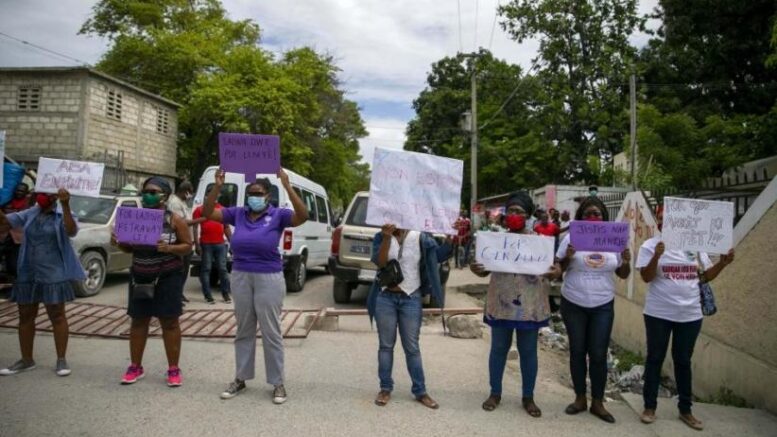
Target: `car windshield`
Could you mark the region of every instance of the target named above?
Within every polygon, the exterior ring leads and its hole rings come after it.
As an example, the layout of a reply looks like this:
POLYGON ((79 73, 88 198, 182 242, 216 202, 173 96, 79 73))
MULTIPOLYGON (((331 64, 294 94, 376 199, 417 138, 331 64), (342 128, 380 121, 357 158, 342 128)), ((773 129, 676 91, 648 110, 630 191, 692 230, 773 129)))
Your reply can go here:
POLYGON ((377 227, 366 223, 368 200, 369 198, 366 196, 360 196, 355 199, 353 207, 352 207, 349 215, 346 220, 346 224, 349 225, 369 227, 377 227))
POLYGON ((79 221, 83 223, 102 224, 108 224, 116 204, 118 200, 105 198, 93 198, 73 195, 70 201, 71 210, 76 216, 79 221))

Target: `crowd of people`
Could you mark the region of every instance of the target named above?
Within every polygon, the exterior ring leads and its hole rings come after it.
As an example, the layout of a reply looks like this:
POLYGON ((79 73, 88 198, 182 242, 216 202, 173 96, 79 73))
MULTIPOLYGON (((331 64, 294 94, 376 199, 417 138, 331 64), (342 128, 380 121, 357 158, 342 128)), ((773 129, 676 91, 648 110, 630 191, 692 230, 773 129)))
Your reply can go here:
MULTIPOLYGON (((386 224, 373 237, 372 261, 380 270, 367 298, 368 317, 377 324, 379 391, 374 401, 379 407, 389 404, 394 386, 392 375, 395 344, 399 333, 415 398, 427 408, 439 408, 426 386, 419 342, 424 295, 443 308, 444 296, 438 266, 453 256, 458 268, 468 265, 473 274, 489 278, 483 321, 492 329, 488 363, 489 393, 481 408, 491 412, 499 406, 503 395, 503 377, 509 349, 514 340, 520 357, 522 406, 531 418, 543 415, 534 395, 538 370, 538 332, 549 323, 551 311, 548 297, 552 281, 563 279, 561 313, 570 340, 569 368, 576 398, 564 410, 570 416, 586 410, 610 424, 616 420, 605 408, 604 392, 607 373, 607 354, 615 313, 615 279, 631 276, 631 252, 602 253, 577 250, 570 242, 570 212, 537 209, 529 193, 519 191, 511 195, 499 213, 485 222, 483 230, 551 236, 557 239, 555 261, 545 274, 536 275, 490 272, 469 257, 477 243, 466 211, 453 225, 457 234, 440 243, 430 234, 386 224), (589 378, 591 398, 590 408, 587 395, 589 378)), ((270 204, 271 181, 260 178, 246 187, 246 206, 224 207, 218 201, 226 176, 220 170, 202 205, 190 215, 186 205, 194 190, 190 183, 181 183, 175 192, 163 177, 150 177, 141 187, 142 208, 163 210, 163 231, 157 246, 128 245, 113 237, 111 243, 132 256, 127 314, 131 319, 129 344, 131 361, 120 382, 129 385, 144 377, 143 357, 152 317, 159 320, 168 363, 167 384, 173 388, 182 384, 180 319, 185 301, 183 291, 193 250, 202 257, 201 283, 204 300, 213 304, 210 280, 212 266, 218 270, 220 292, 225 302, 233 301, 237 323, 234 378, 220 395, 225 400, 240 394, 255 375, 256 330, 261 329, 266 382, 273 387, 272 401, 279 404, 286 401, 281 311, 286 288, 278 244, 285 228, 299 226, 308 219, 308 210, 282 169, 277 175, 294 209, 277 208, 270 204), (234 258, 231 278, 225 265, 228 249, 234 258)), ((41 302, 53 326, 56 355, 55 374, 66 377, 71 371, 66 359, 69 330, 64 305, 74 299, 73 281, 84 280, 84 271, 68 239, 78 233, 78 223, 70 208, 70 193, 62 188, 55 194, 38 193, 31 197, 27 185, 19 184, 11 201, 0 212, 0 236, 13 247, 18 268, 10 299, 18 305, 20 360, 0 371, 0 375, 11 375, 34 369, 33 349, 35 322, 41 302)), ((643 281, 649 284, 644 310, 647 351, 642 422, 655 422, 660 372, 671 340, 680 419, 697 430, 704 426, 692 413, 691 357, 703 320, 698 283, 712 280, 735 259, 733 249, 713 264, 707 254, 666 249, 659 235, 642 243, 634 265, 643 281)), ((610 221, 607 209, 594 191, 581 202, 573 219, 580 221, 610 221)), ((657 215, 660 230, 663 214, 657 215)))

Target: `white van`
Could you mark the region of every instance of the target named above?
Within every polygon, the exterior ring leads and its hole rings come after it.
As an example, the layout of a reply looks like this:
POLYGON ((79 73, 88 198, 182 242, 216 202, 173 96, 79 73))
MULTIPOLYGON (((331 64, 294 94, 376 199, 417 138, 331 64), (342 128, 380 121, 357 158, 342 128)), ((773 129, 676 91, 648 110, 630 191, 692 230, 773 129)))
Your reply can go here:
MULTIPOLYGON (((327 266, 332 237, 333 217, 328 196, 324 187, 306 178, 286 169, 291 186, 305 203, 309 212, 309 219, 303 225, 285 230, 279 245, 279 250, 283 257, 284 271, 288 291, 296 292, 303 289, 306 279, 308 267, 327 266)), ((219 201, 224 207, 243 206, 245 202, 247 183, 243 174, 227 172, 219 201)), ((256 178, 267 177, 272 184, 270 200, 273 206, 292 209, 291 201, 276 175, 260 174, 256 178)), ((199 182, 193 203, 193 209, 203 204, 206 192, 214 183, 217 166, 211 166, 205 170, 199 182)), ((192 275, 199 271, 199 260, 196 256, 192 261, 192 275)))

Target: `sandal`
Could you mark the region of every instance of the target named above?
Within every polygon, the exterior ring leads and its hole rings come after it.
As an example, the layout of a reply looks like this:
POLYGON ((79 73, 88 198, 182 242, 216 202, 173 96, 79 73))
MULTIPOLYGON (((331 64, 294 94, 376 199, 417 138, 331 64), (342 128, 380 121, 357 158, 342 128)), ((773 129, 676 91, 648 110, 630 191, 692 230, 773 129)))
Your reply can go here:
POLYGON ((501 395, 495 395, 491 394, 487 400, 483 402, 482 407, 485 411, 491 411, 495 410, 500 403, 501 399, 501 395))
POLYGON ((524 397, 522 400, 523 407, 526 411, 531 417, 537 418, 541 417, 541 411, 539 407, 534 402, 533 398, 528 398, 524 397))
POLYGON ((566 414, 571 415, 575 415, 586 410, 588 408, 585 406, 581 407, 583 408, 578 407, 575 403, 571 403, 566 407, 565 412, 566 414))
POLYGON ((386 390, 381 390, 378 394, 375 400, 375 404, 379 406, 386 406, 389 401, 391 396, 391 392, 386 390))
POLYGON ((701 431, 704 427, 702 422, 696 418, 690 413, 686 414, 680 414, 679 416, 680 420, 690 427, 696 430, 701 431))
POLYGON ((416 398, 417 401, 421 403, 425 406, 431 409, 437 409, 439 408, 439 404, 432 399, 428 394, 425 394, 421 396, 416 398))

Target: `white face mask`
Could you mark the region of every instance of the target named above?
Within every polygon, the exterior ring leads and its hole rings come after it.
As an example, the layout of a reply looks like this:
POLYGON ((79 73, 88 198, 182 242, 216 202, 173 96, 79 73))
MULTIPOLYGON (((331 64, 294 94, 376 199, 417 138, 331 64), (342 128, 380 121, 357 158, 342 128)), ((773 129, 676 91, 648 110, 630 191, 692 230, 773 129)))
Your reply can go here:
POLYGON ((187 193, 187 195, 185 197, 186 200, 188 201, 192 199, 193 197, 194 196, 190 193, 187 193))

